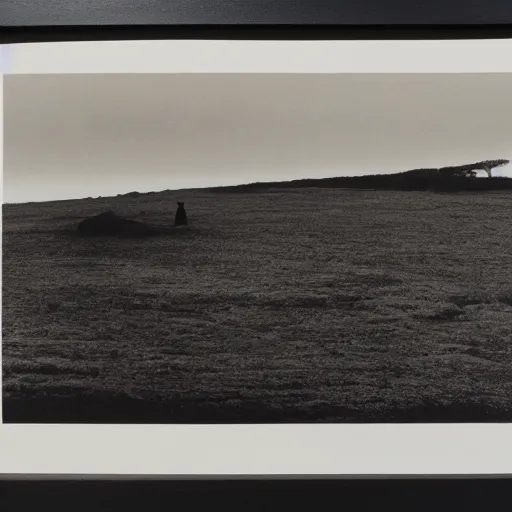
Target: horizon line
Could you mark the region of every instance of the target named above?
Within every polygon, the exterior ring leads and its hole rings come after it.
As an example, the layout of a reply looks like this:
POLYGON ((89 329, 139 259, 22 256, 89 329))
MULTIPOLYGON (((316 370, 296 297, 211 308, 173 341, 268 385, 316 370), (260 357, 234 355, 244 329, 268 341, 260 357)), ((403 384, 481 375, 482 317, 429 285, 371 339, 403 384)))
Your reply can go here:
MULTIPOLYGON (((388 173, 340 176, 317 178, 299 178, 290 180, 272 181, 258 181, 234 184, 230 185, 223 185, 199 187, 191 187, 176 189, 166 189, 158 191, 151 191, 145 192, 133 191, 122 194, 122 193, 116 195, 91 197, 91 196, 77 198, 55 199, 50 199, 38 201, 7 202, 2 199, 2 205, 15 205, 38 204, 72 201, 78 201, 104 199, 113 199, 127 196, 131 194, 138 194, 142 195, 157 194, 176 192, 185 192, 217 189, 248 186, 255 185, 270 185, 282 183, 291 183, 310 180, 318 181, 332 179, 359 178, 380 176, 383 175, 396 175, 421 170, 439 170, 443 168, 420 168, 388 173)), ((492 179, 499 178, 508 179, 512 178, 507 176, 493 176, 492 179)), ((475 179, 489 179, 484 176, 476 176, 475 179)), ((447 166, 452 168, 462 166, 447 166)))

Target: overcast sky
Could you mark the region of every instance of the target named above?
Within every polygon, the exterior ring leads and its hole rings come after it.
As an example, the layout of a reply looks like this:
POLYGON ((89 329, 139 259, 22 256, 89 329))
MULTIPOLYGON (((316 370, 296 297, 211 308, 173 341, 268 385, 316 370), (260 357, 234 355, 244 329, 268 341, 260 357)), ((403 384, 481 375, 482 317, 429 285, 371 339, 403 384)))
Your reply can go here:
MULTIPOLYGON (((80 75, 5 75, 4 80, 4 202, 18 202, 114 195, 134 191, 147 191, 289 179, 397 172, 420 167, 438 167, 512 156, 512 74, 428 74, 408 75, 358 74, 306 75, 248 74, 80 75)), ((508 165, 499 174, 512 175, 508 165)))

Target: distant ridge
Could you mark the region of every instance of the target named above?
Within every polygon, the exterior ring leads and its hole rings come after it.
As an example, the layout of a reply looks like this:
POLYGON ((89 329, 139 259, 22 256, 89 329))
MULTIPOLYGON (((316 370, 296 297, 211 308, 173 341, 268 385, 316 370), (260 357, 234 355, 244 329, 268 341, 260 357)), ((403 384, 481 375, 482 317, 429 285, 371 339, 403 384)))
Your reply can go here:
POLYGON ((300 188, 342 188, 423 191, 428 190, 438 191, 512 190, 512 179, 507 177, 494 177, 487 179, 480 179, 471 174, 476 169, 480 169, 479 164, 469 164, 469 165, 435 168, 416 169, 390 174, 385 174, 311 179, 311 178, 277 182, 257 182, 231 186, 209 187, 203 190, 215 192, 232 192, 247 193, 273 189, 300 188))
POLYGON ((117 198, 141 198, 152 195, 175 194, 179 192, 194 191, 204 191, 220 193, 254 193, 274 189, 327 188, 338 188, 380 190, 425 191, 451 192, 466 191, 485 191, 512 190, 512 178, 506 177, 476 178, 476 170, 483 170, 484 164, 491 164, 493 168, 508 164, 509 160, 492 160, 470 164, 437 168, 422 168, 388 174, 380 174, 344 177, 318 178, 309 178, 286 181, 266 182, 254 182, 245 184, 211 187, 194 187, 179 189, 168 189, 160 191, 140 192, 135 191, 111 196, 79 198, 75 199, 63 199, 35 202, 14 203, 3 202, 4 205, 43 203, 47 204, 68 201, 84 201, 93 199, 107 201, 117 198))

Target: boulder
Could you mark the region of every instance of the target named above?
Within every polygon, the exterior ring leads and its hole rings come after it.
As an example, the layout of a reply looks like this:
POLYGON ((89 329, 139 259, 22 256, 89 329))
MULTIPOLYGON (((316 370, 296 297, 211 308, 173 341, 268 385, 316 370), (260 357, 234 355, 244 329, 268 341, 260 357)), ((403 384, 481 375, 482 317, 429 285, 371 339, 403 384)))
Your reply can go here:
POLYGON ((154 234, 153 230, 144 223, 122 218, 116 215, 111 210, 83 220, 78 224, 78 234, 85 236, 122 236, 133 237, 148 236, 154 234))

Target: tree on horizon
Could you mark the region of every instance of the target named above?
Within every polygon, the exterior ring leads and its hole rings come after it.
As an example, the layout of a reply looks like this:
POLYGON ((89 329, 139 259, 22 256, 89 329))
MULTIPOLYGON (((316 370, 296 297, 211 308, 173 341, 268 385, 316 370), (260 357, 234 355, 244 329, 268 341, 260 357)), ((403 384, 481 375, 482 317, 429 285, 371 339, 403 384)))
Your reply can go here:
POLYGON ((492 178, 492 170, 495 168, 501 167, 506 165, 510 163, 510 161, 506 159, 498 159, 494 160, 489 160, 481 162, 478 163, 483 166, 483 170, 488 174, 488 178, 492 178))
POLYGON ((480 170, 487 173, 488 178, 492 178, 492 170, 496 168, 501 167, 510 163, 510 161, 506 159, 497 159, 493 160, 487 160, 465 165, 445 167, 439 169, 440 173, 454 176, 470 178, 476 177, 476 172, 480 170))

